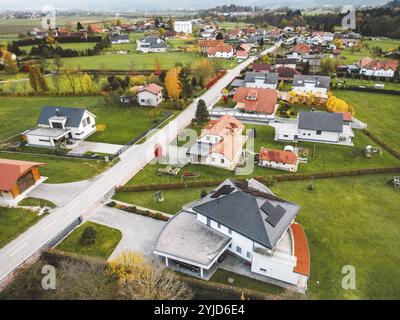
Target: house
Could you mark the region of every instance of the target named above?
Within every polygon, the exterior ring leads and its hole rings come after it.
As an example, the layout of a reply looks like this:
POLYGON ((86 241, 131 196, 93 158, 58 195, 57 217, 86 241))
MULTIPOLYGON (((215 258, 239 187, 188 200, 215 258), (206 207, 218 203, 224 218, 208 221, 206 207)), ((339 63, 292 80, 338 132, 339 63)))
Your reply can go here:
POLYGON ((222 45, 220 46, 210 47, 207 52, 207 56, 210 58, 222 58, 229 59, 233 58, 234 52, 234 50, 232 46, 230 45, 222 45))
POLYGON ((275 124, 275 140, 284 141, 305 141, 325 143, 338 144, 351 146, 353 145, 352 141, 354 134, 350 126, 345 124, 343 115, 340 113, 335 113, 315 111, 307 112, 302 111, 298 115, 296 122, 293 123, 275 124))
POLYGON ((242 134, 244 129, 244 125, 234 117, 229 115, 225 115, 217 120, 211 120, 207 126, 202 131, 200 136, 195 144, 187 151, 187 155, 191 163, 196 163, 219 167, 226 169, 233 170, 236 166, 242 155, 242 148, 247 138, 242 134))
POLYGON ((309 45, 303 44, 297 44, 293 47, 292 51, 287 54, 287 58, 290 59, 296 59, 297 62, 301 62, 304 55, 309 53, 311 48, 309 45))
POLYGON ((327 92, 330 87, 330 76, 308 75, 294 75, 292 85, 292 91, 302 94, 310 93, 317 94, 321 95, 323 97, 327 97, 327 92))
POLYGON ((367 57, 368 58, 363 58, 357 63, 360 69, 359 74, 369 76, 388 77, 394 77, 398 67, 398 60, 391 60, 381 61, 372 59, 367 57))
POLYGON ((236 49, 236 59, 242 61, 247 59, 248 57, 248 52, 246 50, 242 49, 238 49, 237 51, 236 49))
POLYGON ((37 128, 23 132, 22 135, 28 145, 48 147, 55 147, 61 142, 70 139, 83 140, 95 132, 96 132, 96 116, 86 109, 69 107, 44 106, 40 114, 37 124, 37 128))
POLYGON ((316 31, 312 33, 312 40, 321 43, 321 39, 323 44, 324 41, 325 42, 329 42, 333 41, 334 37, 334 34, 329 32, 322 32, 316 31))
POLYGON ((262 88, 277 89, 278 83, 278 77, 279 77, 278 73, 272 72, 253 72, 247 71, 245 75, 244 82, 244 83, 246 87, 257 88, 262 88))
POLYGON ((277 58, 275 62, 275 68, 282 67, 287 67, 295 69, 296 67, 297 59, 279 58, 277 58))
POLYGON ((270 190, 255 179, 242 182, 227 179, 203 198, 185 205, 167 224, 161 232, 153 252, 165 259, 166 266, 174 270, 186 273, 206 280, 210 279, 219 266, 232 267, 234 263, 237 270, 243 270, 246 275, 262 281, 273 282, 278 285, 288 286, 300 292, 305 292, 310 272, 310 257, 307 239, 302 226, 294 221, 300 208, 297 204, 284 200, 274 195, 270 190))
POLYGON ((243 33, 241 29, 232 29, 234 30, 230 30, 229 33, 228 38, 231 39, 237 39, 241 37, 243 33))
POLYGON ((155 107, 159 105, 162 101, 163 99, 162 94, 163 88, 155 83, 151 83, 151 84, 140 86, 137 89, 137 102, 142 106, 150 106, 155 107))
POLYGON ((129 36, 128 34, 116 34, 118 35, 114 35, 110 36, 110 42, 113 44, 119 44, 126 43, 130 43, 129 36))
POLYGON ((273 70, 277 73, 278 73, 279 77, 279 80, 288 81, 292 81, 294 76, 297 75, 301 75, 301 73, 295 69, 288 67, 279 67, 273 70))
POLYGON ((306 54, 302 56, 302 60, 303 64, 307 63, 311 66, 317 67, 321 65, 321 62, 324 57, 322 54, 306 54))
POLYGON ((277 100, 279 93, 277 90, 260 88, 240 87, 236 89, 233 99, 237 103, 236 108, 251 113, 261 113, 269 115, 274 116, 278 106, 277 104, 277 100))
POLYGON ((288 171, 292 172, 296 172, 298 168, 298 155, 294 152, 294 148, 291 146, 285 146, 284 150, 279 150, 269 149, 262 147, 260 150, 258 164, 260 166, 262 166, 275 169, 288 171))
POLYGON ((155 36, 149 35, 140 40, 137 40, 137 51, 140 51, 144 53, 157 52, 165 52, 167 48, 167 46, 164 40, 157 36, 155 36))
POLYGON ((201 52, 204 53, 208 53, 209 49, 214 47, 223 46, 224 46, 224 41, 222 40, 200 40, 199 43, 199 47, 201 52))
POLYGON ((189 21, 174 21, 174 31, 178 33, 192 34, 192 23, 189 19, 189 21))
POLYGON ((4 159, 0 159, 0 204, 9 205, 15 205, 24 198, 24 196, 45 180, 47 179, 41 176, 39 168, 45 165, 44 163, 33 162, 4 159))

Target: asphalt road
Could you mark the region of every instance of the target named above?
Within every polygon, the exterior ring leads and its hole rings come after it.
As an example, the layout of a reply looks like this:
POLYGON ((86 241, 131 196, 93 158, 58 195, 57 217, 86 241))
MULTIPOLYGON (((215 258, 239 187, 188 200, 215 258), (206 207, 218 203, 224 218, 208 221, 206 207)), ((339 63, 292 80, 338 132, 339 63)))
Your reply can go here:
MULTIPOLYGON (((80 216, 87 218, 92 211, 102 204, 103 199, 108 199, 113 189, 117 186, 123 185, 133 177, 149 162, 154 158, 154 151, 156 144, 165 147, 177 136, 178 132, 182 130, 189 124, 195 115, 197 100, 196 100, 167 125, 160 130, 142 144, 129 148, 120 156, 121 160, 107 171, 103 173, 83 190, 66 204, 58 208, 4 247, 0 249, 0 282, 32 255, 42 248, 52 239, 80 216)), ((253 56, 230 71, 199 98, 204 100, 207 106, 212 106, 219 97, 222 90, 249 65, 259 56, 253 56)), ((264 55, 274 50, 275 46, 264 51, 259 55, 264 55)))

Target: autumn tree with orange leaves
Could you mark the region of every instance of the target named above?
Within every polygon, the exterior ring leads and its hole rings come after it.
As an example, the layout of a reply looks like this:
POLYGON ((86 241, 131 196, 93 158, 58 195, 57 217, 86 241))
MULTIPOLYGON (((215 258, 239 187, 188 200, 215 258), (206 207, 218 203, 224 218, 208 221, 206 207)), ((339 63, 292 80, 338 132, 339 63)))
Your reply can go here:
POLYGON ((165 86, 169 97, 174 100, 177 100, 180 96, 182 88, 181 89, 181 84, 179 80, 179 74, 181 69, 180 67, 176 67, 169 70, 168 71, 166 75, 165 82, 165 86))

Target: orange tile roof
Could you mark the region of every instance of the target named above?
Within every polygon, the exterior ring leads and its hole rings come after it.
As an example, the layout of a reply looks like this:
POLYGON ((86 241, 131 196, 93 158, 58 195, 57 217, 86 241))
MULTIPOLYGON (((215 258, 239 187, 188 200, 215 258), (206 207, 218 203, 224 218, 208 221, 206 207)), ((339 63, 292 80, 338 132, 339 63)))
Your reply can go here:
POLYGON ((368 63, 364 65, 364 68, 371 70, 380 70, 382 69, 386 71, 386 70, 390 69, 394 71, 396 71, 398 66, 398 61, 394 60, 390 60, 380 61, 373 60, 368 63))
POLYGON ((217 46, 209 47, 208 52, 207 50, 208 55, 214 55, 218 52, 227 52, 227 53, 232 51, 233 49, 233 47, 228 45, 220 45, 222 46, 217 46))
POLYGON ((310 52, 310 46, 305 44, 298 44, 294 46, 292 51, 295 52, 302 53, 300 54, 305 54, 310 52))
POLYGON ((293 237, 294 247, 294 253, 297 259, 296 265, 293 271, 306 276, 310 276, 310 257, 308 244, 307 239, 301 224, 293 223, 291 227, 293 237))
POLYGON ((0 159, 0 191, 5 191, 9 192, 20 177, 30 170, 35 167, 44 166, 44 163, 33 162, 14 160, 4 159, 0 159))
POLYGON ((164 89, 160 86, 154 83, 151 83, 145 86, 140 86, 138 89, 138 93, 140 92, 147 91, 155 95, 156 95, 164 89))
POLYGON ((236 52, 236 56, 239 57, 247 57, 248 55, 247 51, 245 50, 237 50, 236 52))
POLYGON ((267 113, 271 114, 275 112, 277 100, 279 94, 277 90, 262 88, 257 88, 239 87, 236 91, 233 100, 239 103, 243 103, 245 111, 251 111, 263 113, 267 113))
POLYGON ((350 112, 345 112, 341 113, 343 114, 343 120, 346 121, 351 121, 352 119, 352 113, 350 112))
POLYGON ((201 137, 208 134, 217 136, 221 137, 221 140, 213 146, 211 152, 216 153, 221 153, 227 158, 232 161, 236 156, 242 150, 243 140, 242 133, 245 127, 241 122, 234 117, 230 115, 225 115, 217 120, 211 120, 206 127, 202 130, 201 137))
POLYGON ((199 46, 202 47, 213 47, 217 46, 224 45, 224 41, 222 40, 200 40, 199 42, 199 46))
POLYGON ((291 151, 275 150, 272 149, 270 150, 267 149, 262 147, 260 150, 260 158, 261 160, 272 161, 287 164, 293 164, 293 165, 297 164, 298 157, 295 153, 291 151))

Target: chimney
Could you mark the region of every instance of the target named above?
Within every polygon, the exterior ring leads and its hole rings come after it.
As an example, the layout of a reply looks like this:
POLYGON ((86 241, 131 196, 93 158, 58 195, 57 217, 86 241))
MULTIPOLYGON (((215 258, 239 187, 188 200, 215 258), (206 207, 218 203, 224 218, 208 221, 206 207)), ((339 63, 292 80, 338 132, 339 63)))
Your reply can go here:
POLYGON ((59 116, 60 116, 60 111, 57 107, 56 109, 56 115, 59 116))

